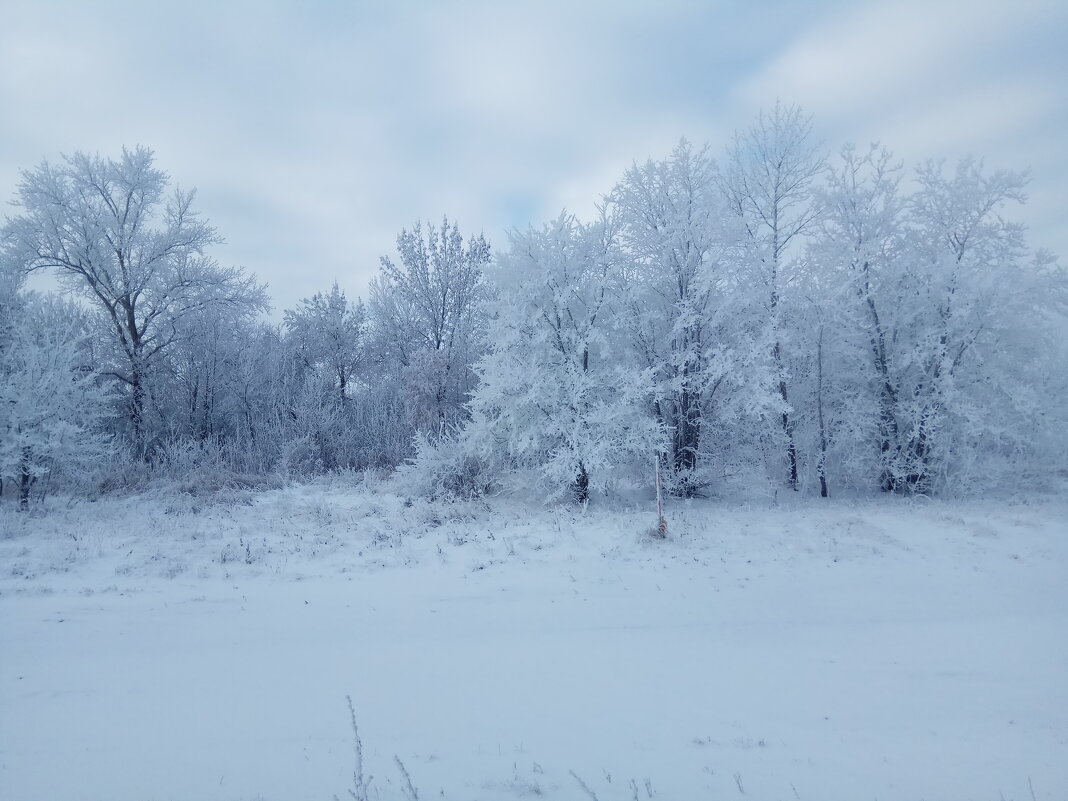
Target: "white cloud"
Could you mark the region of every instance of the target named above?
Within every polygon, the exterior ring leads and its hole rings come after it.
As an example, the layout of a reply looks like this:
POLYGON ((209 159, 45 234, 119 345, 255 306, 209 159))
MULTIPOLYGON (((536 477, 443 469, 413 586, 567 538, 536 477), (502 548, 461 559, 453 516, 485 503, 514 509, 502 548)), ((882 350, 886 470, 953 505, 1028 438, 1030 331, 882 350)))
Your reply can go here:
POLYGON ((1032 170, 1031 202, 1018 216, 1033 228, 1033 239, 1068 255, 1068 230, 1051 212, 1051 207, 1068 207, 1068 161, 1064 153, 1062 132, 1068 125, 1068 53, 1063 44, 1068 38, 1068 5, 1047 0, 970 2, 899 0, 830 9, 797 32, 793 41, 737 86, 734 97, 737 108, 752 110, 780 98, 799 103, 815 115, 815 127, 833 149, 843 141, 880 141, 912 163, 928 158, 954 159, 968 153, 984 156, 990 166, 1032 170))
POLYGON ((1065 15, 1054 2, 918 3, 732 4, 677 0, 652 6, 640 3, 490 2, 359 4, 248 3, 86 4, 9 0, 0 38, 0 196, 11 197, 19 169, 76 149, 116 153, 122 145, 148 144, 175 181, 200 187, 200 204, 229 242, 217 257, 249 267, 270 283, 279 308, 338 282, 351 294, 364 293, 381 255, 391 252, 399 228, 447 213, 466 231, 484 230, 499 245, 513 225, 540 224, 566 206, 585 217, 631 161, 665 155, 681 136, 718 145, 776 97, 808 107, 831 148, 848 139, 880 138, 909 157, 962 147, 986 153, 992 164, 1035 166, 1035 219, 1043 220, 1046 241, 1068 254, 1068 239, 1046 204, 1068 205, 1063 147, 1048 145, 1067 125, 1065 15))
POLYGON ((964 4, 950 0, 882 0, 828 9, 809 23, 781 53, 774 54, 762 70, 739 84, 736 94, 746 101, 764 104, 778 95, 803 104, 816 114, 840 117, 877 113, 894 104, 951 95, 956 87, 1018 66, 1004 63, 999 57, 1028 45, 1029 34, 1052 19, 1064 26, 1065 14, 1053 3, 978 0, 964 4))

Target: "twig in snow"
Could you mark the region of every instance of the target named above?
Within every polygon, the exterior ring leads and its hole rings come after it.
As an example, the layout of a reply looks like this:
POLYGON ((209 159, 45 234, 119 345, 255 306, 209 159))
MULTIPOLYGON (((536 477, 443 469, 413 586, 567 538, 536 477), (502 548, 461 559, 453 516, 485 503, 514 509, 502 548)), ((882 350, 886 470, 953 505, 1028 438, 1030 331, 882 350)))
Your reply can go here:
POLYGON ((580 787, 591 800, 592 801, 600 801, 596 795, 588 786, 573 770, 569 770, 570 775, 574 778, 580 787))
POLYGON ((354 748, 355 764, 353 776, 353 788, 349 789, 350 796, 356 801, 368 801, 368 783, 363 774, 363 764, 362 743, 359 736, 354 707, 351 696, 346 696, 350 714, 351 725, 354 733, 354 748))
POLYGON ((418 801, 419 797, 418 792, 413 786, 410 776, 399 756, 395 755, 394 759, 404 781, 402 788, 408 801, 418 801))
POLYGON ((738 787, 740 794, 744 795, 745 793, 740 772, 734 772, 734 778, 738 787))

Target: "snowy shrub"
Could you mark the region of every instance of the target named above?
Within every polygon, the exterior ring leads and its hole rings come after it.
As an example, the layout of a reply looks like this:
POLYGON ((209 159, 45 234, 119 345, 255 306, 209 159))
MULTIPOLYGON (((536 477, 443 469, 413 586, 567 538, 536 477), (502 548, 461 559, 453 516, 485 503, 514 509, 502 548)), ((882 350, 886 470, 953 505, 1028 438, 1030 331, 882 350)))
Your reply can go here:
POLYGON ((421 434, 416 436, 416 453, 412 460, 398 468, 395 474, 396 488, 401 492, 418 497, 433 499, 469 499, 479 497, 491 491, 495 484, 493 475, 488 471, 486 463, 471 451, 463 435, 446 434, 434 441, 421 434))

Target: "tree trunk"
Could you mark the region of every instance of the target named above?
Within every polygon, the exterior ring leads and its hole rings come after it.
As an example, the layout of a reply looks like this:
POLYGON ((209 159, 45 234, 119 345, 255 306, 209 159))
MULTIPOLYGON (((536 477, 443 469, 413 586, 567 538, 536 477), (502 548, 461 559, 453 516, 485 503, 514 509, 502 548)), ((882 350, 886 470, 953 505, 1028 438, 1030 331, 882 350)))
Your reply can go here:
POLYGON ((822 349, 823 335, 823 327, 820 325, 817 343, 817 413, 820 442, 820 454, 817 467, 820 484, 820 491, 821 497, 825 498, 829 497, 826 469, 827 438, 825 420, 823 410, 822 390, 823 386, 823 353, 822 349))
MULTIPOLYGON (((796 445, 794 440, 793 429, 788 412, 782 412, 782 427, 787 439, 788 485, 794 491, 798 491, 798 465, 796 445)), ((785 381, 780 379, 779 390, 784 403, 788 403, 788 395, 785 381)))
POLYGON ((898 477, 894 466, 897 461, 895 457, 898 436, 896 417, 894 413, 896 402, 893 398, 892 389, 885 381, 880 394, 880 419, 879 426, 881 469, 880 486, 883 492, 895 492, 898 488, 898 477))
POLYGON ((134 440, 135 451, 138 457, 143 460, 147 459, 147 440, 144 423, 145 391, 142 375, 139 370, 134 372, 131 381, 130 414, 134 440))
POLYGON ((925 418, 921 423, 916 436, 910 445, 910 451, 914 461, 911 466, 911 471, 904 478, 904 489, 911 494, 925 494, 930 490, 930 456, 931 450, 928 432, 928 422, 925 418))
MULTIPOLYGON (((886 336, 873 298, 868 291, 866 278, 863 292, 871 323, 870 341, 874 365, 880 381, 879 414, 879 441, 881 465, 880 488, 885 492, 893 492, 898 490, 898 477, 895 469, 896 455, 900 452, 899 433, 897 419, 897 397, 891 380, 886 345, 886 336)), ((869 265, 866 261, 863 266, 864 276, 868 275, 869 265)))
MULTIPOLYGON (((798 468, 797 453, 792 424, 790 420, 789 412, 783 411, 781 418, 782 429, 787 441, 787 455, 788 477, 787 483, 790 489, 798 491, 798 468)), ((778 386, 779 393, 784 405, 788 405, 788 391, 782 365, 780 344, 777 340, 773 347, 773 356, 776 369, 780 376, 778 386)))
POLYGON ((674 346, 677 352, 681 352, 685 360, 678 374, 681 378, 681 389, 678 395, 673 443, 672 466, 676 481, 672 493, 684 497, 693 497, 698 491, 694 476, 697 465, 701 431, 701 394, 692 388, 699 376, 701 369, 700 361, 689 362, 691 348, 696 347, 699 353, 701 338, 699 329, 689 328, 684 332, 681 344, 676 340, 674 346))
POLYGON ((673 440, 672 465, 676 480, 675 494, 690 498, 698 491, 692 475, 696 469, 700 430, 700 421, 695 411, 697 400, 691 391, 684 389, 679 395, 678 413, 673 440))
POLYGON ((19 467, 18 486, 18 505, 19 509, 24 511, 28 509, 29 504, 30 490, 34 480, 29 466, 30 458, 29 450, 24 448, 22 454, 19 467))
POLYGON ((579 503, 586 503, 589 499, 590 495, 589 490, 589 476, 584 464, 580 459, 578 467, 578 474, 575 481, 574 487, 574 491, 576 498, 579 503))

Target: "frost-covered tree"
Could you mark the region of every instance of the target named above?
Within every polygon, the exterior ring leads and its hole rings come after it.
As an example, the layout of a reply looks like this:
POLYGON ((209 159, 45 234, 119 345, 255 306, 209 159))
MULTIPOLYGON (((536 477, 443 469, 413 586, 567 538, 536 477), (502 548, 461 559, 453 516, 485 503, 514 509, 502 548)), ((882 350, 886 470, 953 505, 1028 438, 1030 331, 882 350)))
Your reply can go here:
POLYGON ((311 298, 302 300, 295 310, 285 311, 285 322, 292 344, 304 366, 310 370, 323 372, 331 378, 334 384, 339 405, 345 405, 358 370, 365 360, 365 339, 366 311, 361 299, 350 303, 335 282, 328 294, 318 293, 311 298))
POLYGON ((490 259, 490 245, 482 235, 464 240, 457 225, 444 218, 440 228, 428 225, 425 234, 419 222, 411 231, 403 230, 397 238, 398 262, 383 256, 379 276, 372 282, 369 313, 380 369, 403 385, 412 404, 416 428, 423 432, 439 432, 446 426, 466 418, 466 401, 474 384, 473 365, 481 353, 484 331, 484 270, 490 259))
POLYGON ((767 402, 760 382, 769 379, 756 349, 764 343, 764 326, 739 259, 739 233, 729 224, 715 180, 715 168, 705 149, 695 150, 684 140, 667 159, 631 167, 609 197, 612 210, 619 215, 621 248, 625 258, 622 275, 626 295, 622 326, 630 343, 637 370, 649 370, 653 378, 653 408, 657 419, 671 437, 665 463, 670 467, 670 489, 684 496, 696 493, 707 480, 699 461, 712 455, 711 442, 726 446, 724 426, 744 409, 759 416, 767 402))
POLYGON ((7 261, 0 259, 0 348, 7 347, 17 328, 18 313, 24 304, 21 291, 25 283, 25 274, 21 271, 16 269, 7 261))
POLYGON ((872 448, 875 438, 874 379, 866 333, 866 321, 856 300, 853 278, 837 261, 823 262, 820 249, 812 246, 797 273, 792 290, 791 314, 784 317, 783 335, 790 337, 792 364, 791 420, 799 455, 809 456, 799 460, 799 488, 809 486, 814 479, 821 496, 829 497, 833 488, 864 486, 878 456, 872 448))
MULTIPOLYGON (((243 469, 256 473, 280 470, 290 472, 295 427, 309 422, 296 400, 300 390, 304 372, 281 327, 263 323, 251 322, 229 332, 223 343, 226 364, 224 406, 228 411, 227 438, 243 469)), ((332 387, 322 392, 335 398, 332 387)))
POLYGON ((196 440, 198 448, 233 446, 248 435, 250 387, 263 382, 263 375, 250 381, 249 362, 258 360, 252 352, 258 345, 258 324, 251 309, 210 307, 188 314, 182 322, 177 340, 162 357, 153 377, 152 403, 160 418, 162 428, 170 442, 186 438, 196 440))
POLYGON ((751 251, 750 261, 765 286, 768 318, 772 330, 771 353, 776 369, 776 386, 782 405, 779 423, 785 444, 787 485, 794 489, 798 486, 798 456, 790 414, 788 357, 784 352, 784 332, 780 331, 782 324, 784 293, 789 281, 787 261, 792 247, 810 228, 815 218, 816 208, 812 201, 812 187, 824 168, 823 158, 811 142, 811 122, 798 107, 777 103, 770 113, 761 113, 751 127, 736 134, 727 154, 726 165, 719 181, 729 208, 745 227, 751 251))
POLYGON ((328 293, 319 293, 284 313, 285 325, 277 329, 259 325, 236 370, 240 412, 246 423, 240 429, 245 451, 259 463, 295 476, 340 470, 395 466, 412 453, 412 427, 396 374, 375 363, 363 301, 350 302, 336 284, 328 293))
POLYGON ((705 323, 712 287, 707 278, 717 248, 717 215, 720 209, 714 198, 713 165, 705 149, 695 151, 688 142, 682 141, 667 160, 631 166, 613 192, 610 199, 622 223, 621 241, 631 260, 626 278, 633 288, 630 304, 631 335, 642 369, 651 370, 656 380, 654 403, 658 420, 672 435, 668 461, 681 494, 694 492, 702 423, 701 405, 707 385, 704 373, 705 323))
POLYGON ((1012 440, 1034 437, 1034 415, 1044 404, 1029 401, 1029 388, 1042 386, 1037 374, 1020 384, 1027 366, 1041 366, 1049 351, 1035 353, 1032 343, 1050 340, 1046 324, 1051 304, 1064 300, 1064 273, 1041 253, 1036 261, 1028 258, 1023 226, 1001 217, 1007 206, 1024 202, 1025 175, 1005 170, 987 171, 981 161, 966 157, 948 174, 941 163, 927 162, 917 171, 918 190, 910 197, 907 212, 911 238, 906 281, 912 313, 909 326, 901 326, 898 336, 904 346, 900 397, 902 439, 900 480, 910 491, 928 491, 977 447, 995 451, 1012 440))
POLYGON ((1057 320, 1062 320, 1066 284, 1063 271, 1045 256, 1028 257, 1021 227, 1001 217, 1009 204, 1023 201, 1024 176, 1008 172, 987 172, 977 160, 963 159, 949 176, 941 164, 929 163, 920 168, 913 193, 901 192, 901 171, 888 152, 876 146, 863 153, 847 146, 820 194, 823 221, 809 256, 826 286, 841 289, 823 293, 839 362, 855 366, 836 375, 828 391, 840 411, 841 435, 836 458, 850 461, 843 471, 870 479, 886 492, 931 492, 953 482, 979 488, 1005 466, 1035 459, 1042 442, 1056 435, 1057 406, 1047 401, 1060 373, 1053 365, 1065 355, 1057 320))
MULTIPOLYGON (((832 316, 832 346, 849 349, 851 343, 866 355, 858 365, 854 360, 852 391, 847 391, 853 414, 844 416, 852 426, 852 439, 873 440, 877 455, 880 487, 893 492, 910 470, 901 463, 901 393, 897 328, 906 309, 904 273, 907 244, 904 216, 905 204, 900 192, 902 169, 887 149, 874 145, 862 153, 852 146, 843 147, 838 161, 828 170, 826 184, 817 191, 820 214, 819 232, 810 250, 810 259, 825 285, 839 290, 822 292, 824 313, 832 316), (874 405, 865 407, 865 399, 874 396, 874 405)), ((843 389, 844 375, 838 386, 843 389)))
POLYGON ((150 443, 146 418, 151 377, 159 361, 180 337, 185 319, 207 307, 260 307, 263 303, 262 290, 238 268, 221 268, 206 252, 220 240, 216 232, 193 208, 194 192, 168 191, 169 177, 153 166, 153 154, 147 148, 124 149, 119 160, 76 153, 57 166, 46 162, 22 174, 15 204, 21 211, 4 228, 6 257, 25 271, 55 269, 63 282, 89 300, 104 316, 116 357, 105 369, 127 389, 127 417, 136 451, 144 455, 150 443))
POLYGON ((103 432, 101 424, 108 411, 107 389, 87 359, 85 313, 77 305, 51 297, 27 296, 4 304, 5 319, 11 325, 0 343, 0 481, 14 481, 21 509, 28 505, 32 488, 41 480, 60 471, 69 475, 92 473, 111 450, 111 439, 103 432))
MULTIPOLYGON (((21 290, 25 282, 25 276, 21 271, 13 269, 9 263, 0 258, 0 381, 6 382, 14 369, 12 347, 19 329, 20 320, 25 302, 21 290)), ((0 470, 0 497, 2 499, 5 477, 0 470)))
POLYGON ((537 471, 555 497, 569 490, 580 503, 588 500, 592 482, 658 451, 661 434, 649 410, 650 383, 647 371, 627 371, 623 344, 614 342, 619 301, 619 256, 616 245, 617 223, 605 214, 596 225, 583 225, 566 212, 542 229, 513 233, 509 251, 500 256, 492 274, 497 293, 489 326, 488 351, 477 367, 481 380, 472 402, 473 418, 465 433, 488 462, 537 471))

